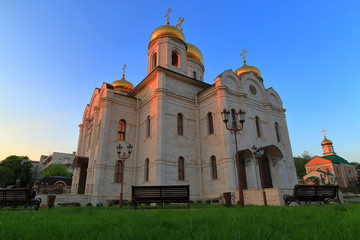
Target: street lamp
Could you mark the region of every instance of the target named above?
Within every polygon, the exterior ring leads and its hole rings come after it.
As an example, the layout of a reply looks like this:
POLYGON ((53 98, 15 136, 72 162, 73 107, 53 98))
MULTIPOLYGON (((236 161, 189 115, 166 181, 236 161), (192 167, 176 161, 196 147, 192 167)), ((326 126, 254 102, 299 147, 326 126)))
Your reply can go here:
POLYGON ((252 151, 253 149, 253 154, 256 160, 256 161, 259 166, 260 179, 261 185, 263 196, 264 205, 267 206, 267 202, 266 193, 264 188, 264 184, 263 180, 262 171, 261 172, 262 167, 261 162, 262 162, 260 158, 263 156, 264 152, 265 151, 261 148, 259 149, 254 145, 253 144, 252 151))
POLYGON ((121 171, 121 188, 120 192, 119 207, 122 208, 123 194, 123 190, 124 174, 124 170, 125 160, 129 158, 131 154, 133 147, 130 143, 127 147, 127 155, 126 152, 121 152, 123 147, 122 147, 120 143, 116 148, 117 148, 117 151, 118 157, 122 164, 121 171))
POLYGON ((240 125, 238 125, 236 121, 236 117, 233 117, 231 127, 228 127, 227 122, 228 124, 230 111, 224 109, 221 113, 223 121, 225 125, 227 130, 228 130, 233 134, 234 134, 235 139, 236 155, 236 165, 238 181, 239 202, 240 207, 244 207, 244 200, 243 185, 241 177, 240 164, 239 156, 238 155, 238 150, 237 135, 242 129, 243 131, 243 124, 245 121, 245 115, 246 113, 240 109, 238 113, 236 113, 240 125))

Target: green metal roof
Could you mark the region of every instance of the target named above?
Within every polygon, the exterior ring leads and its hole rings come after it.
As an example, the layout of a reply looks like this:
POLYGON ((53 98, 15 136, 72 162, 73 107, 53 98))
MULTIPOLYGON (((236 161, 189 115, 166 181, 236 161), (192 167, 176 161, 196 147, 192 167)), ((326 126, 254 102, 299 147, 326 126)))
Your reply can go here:
POLYGON ((337 155, 331 155, 327 156, 324 156, 320 157, 331 161, 335 164, 337 164, 344 163, 349 164, 349 162, 343 158, 337 155))

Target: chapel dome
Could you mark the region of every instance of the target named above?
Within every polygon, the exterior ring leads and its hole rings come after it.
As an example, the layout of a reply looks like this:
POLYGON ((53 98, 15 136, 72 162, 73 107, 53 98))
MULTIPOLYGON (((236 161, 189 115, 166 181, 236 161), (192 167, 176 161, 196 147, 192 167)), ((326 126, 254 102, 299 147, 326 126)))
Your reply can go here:
POLYGON ((258 77, 261 77, 261 74, 259 69, 253 66, 248 65, 247 66, 246 61, 244 61, 244 65, 236 70, 235 73, 238 77, 240 77, 245 74, 251 72, 253 72, 254 75, 258 77))
POLYGON ((128 91, 130 92, 134 87, 130 82, 125 79, 124 74, 123 77, 119 80, 114 81, 112 84, 115 90, 115 91, 120 90, 128 91))
POLYGON ((194 59, 198 61, 202 64, 203 64, 203 57, 201 52, 197 47, 192 44, 188 43, 186 43, 187 47, 187 57, 193 58, 194 59))
POLYGON ((331 145, 334 143, 330 140, 328 140, 325 136, 324 139, 321 143, 322 147, 324 145, 331 145))
POLYGON ((150 40, 150 41, 154 41, 152 40, 163 37, 173 37, 179 39, 184 42, 185 42, 185 37, 181 30, 179 28, 169 25, 163 25, 154 30, 151 35, 150 40))

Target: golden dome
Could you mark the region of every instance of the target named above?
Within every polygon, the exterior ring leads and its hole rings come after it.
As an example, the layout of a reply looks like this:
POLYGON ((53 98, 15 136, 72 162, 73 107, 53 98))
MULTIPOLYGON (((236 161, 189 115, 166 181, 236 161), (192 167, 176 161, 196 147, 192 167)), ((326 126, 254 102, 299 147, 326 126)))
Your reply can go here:
POLYGON ((113 86, 116 92, 118 90, 131 91, 134 87, 131 83, 126 80, 124 76, 119 80, 117 80, 112 83, 113 86))
POLYGON ((186 43, 187 47, 187 57, 193 58, 194 59, 198 61, 202 64, 203 64, 203 58, 202 54, 198 48, 192 44, 188 43, 186 43))
POLYGON ((325 137, 324 138, 324 139, 321 143, 322 147, 324 145, 332 145, 333 143, 333 142, 329 140, 325 137))
POLYGON ((185 37, 183 33, 176 27, 169 25, 163 25, 154 30, 151 35, 150 41, 162 37, 172 37, 177 38, 185 42, 185 37))
POLYGON ((244 61, 244 65, 236 70, 235 73, 238 77, 239 77, 245 74, 246 73, 253 72, 254 75, 258 77, 261 77, 261 74, 259 69, 253 66, 248 65, 247 66, 246 61, 244 61))

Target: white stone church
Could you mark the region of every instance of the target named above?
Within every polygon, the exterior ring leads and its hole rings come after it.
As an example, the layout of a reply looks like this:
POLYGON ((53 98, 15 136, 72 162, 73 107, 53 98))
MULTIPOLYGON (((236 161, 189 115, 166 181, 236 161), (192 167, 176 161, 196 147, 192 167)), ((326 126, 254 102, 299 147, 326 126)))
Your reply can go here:
POLYGON ((119 199, 122 169, 124 166, 124 200, 131 200, 131 185, 190 185, 190 199, 194 201, 219 199, 224 192, 232 192, 237 197, 237 184, 236 155, 234 135, 226 129, 221 116, 222 109, 230 109, 230 118, 236 118, 236 113, 241 109, 246 112, 243 129, 237 136, 241 174, 246 204, 263 204, 262 187, 266 190, 268 205, 282 205, 282 195, 289 192, 297 182, 297 178, 290 143, 284 108, 280 96, 273 88, 265 88, 264 81, 259 70, 255 67, 247 65, 244 59, 244 65, 235 71, 227 70, 214 77, 212 85, 204 82, 204 67, 202 54, 198 48, 187 42, 181 28, 173 26, 168 23, 152 31, 148 47, 148 68, 146 77, 135 87, 123 77, 111 83, 103 83, 101 88, 96 88, 88 105, 86 106, 81 125, 77 153, 74 163, 74 173, 71 194, 82 195, 85 202, 108 204, 109 201, 119 199), (130 158, 123 162, 118 159, 117 150, 119 143, 125 148, 130 144, 134 146, 130 158), (251 148, 254 145, 264 150, 264 154, 260 158, 255 158, 251 148))

